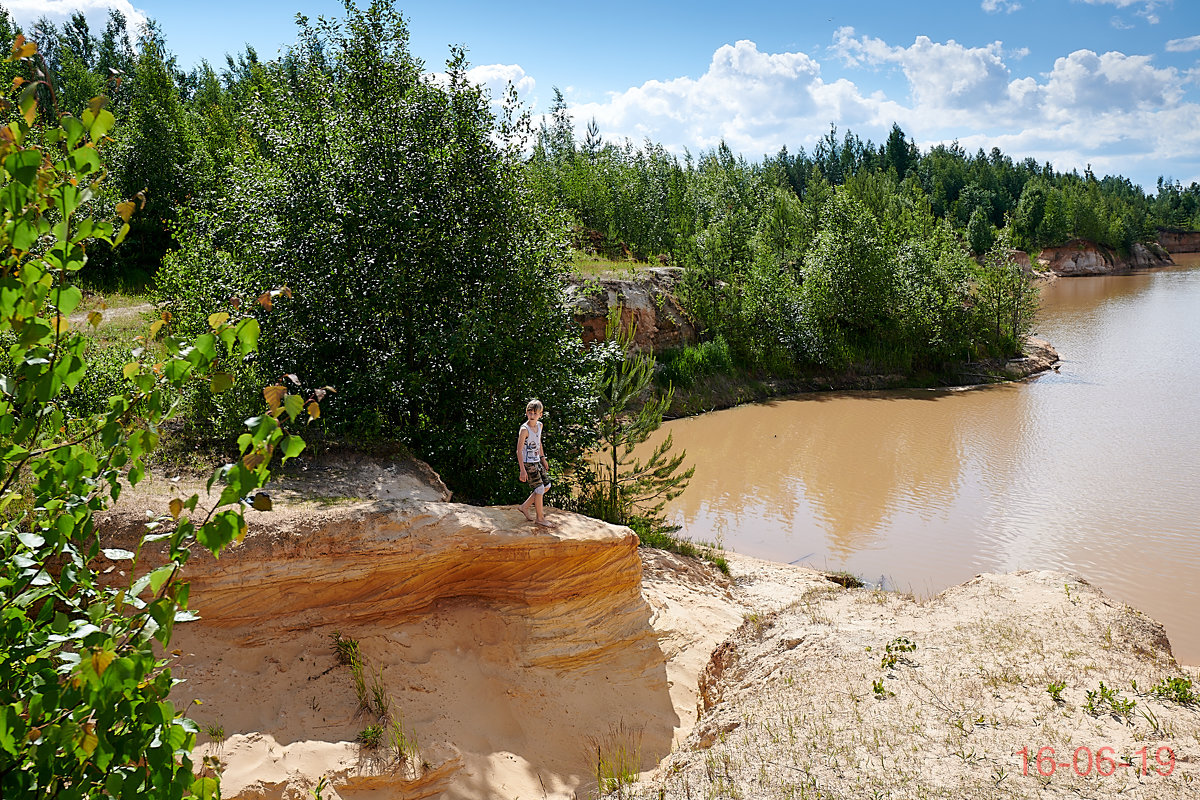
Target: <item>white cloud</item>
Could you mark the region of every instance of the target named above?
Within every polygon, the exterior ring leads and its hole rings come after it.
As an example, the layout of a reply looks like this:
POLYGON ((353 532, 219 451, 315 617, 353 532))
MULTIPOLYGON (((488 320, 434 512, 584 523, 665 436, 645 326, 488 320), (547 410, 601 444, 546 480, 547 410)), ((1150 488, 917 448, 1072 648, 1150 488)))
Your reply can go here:
POLYGON ((776 149, 784 143, 821 135, 833 119, 849 124, 874 122, 879 108, 887 103, 881 98, 864 98, 854 84, 844 79, 827 84, 820 76, 820 65, 805 53, 763 53, 754 42, 743 40, 716 50, 706 72, 698 78, 682 77, 665 81, 653 80, 621 92, 611 93, 607 101, 572 105, 570 110, 577 124, 582 125, 594 117, 607 140, 629 138, 639 143, 647 137, 677 151, 715 146, 722 138, 735 150, 754 155, 776 149))
POLYGON ((736 151, 752 156, 813 143, 831 124, 880 141, 895 121, 924 148, 957 139, 968 150, 998 146, 1014 157, 1049 160, 1061 169, 1083 168, 1090 162, 1097 173, 1122 173, 1151 184, 1159 172, 1196 170, 1200 141, 1200 104, 1188 100, 1185 91, 1197 76, 1171 68, 1156 68, 1149 56, 1079 50, 1057 59, 1047 74, 1015 74, 1009 65, 1024 53, 1007 51, 999 41, 978 48, 921 36, 907 46, 896 46, 845 27, 836 33, 829 53, 851 69, 902 72, 909 92, 903 97, 864 89, 865 81, 823 79, 820 62, 805 53, 766 53, 750 40, 720 47, 703 75, 651 81, 611 95, 606 101, 570 105, 570 111, 580 129, 594 117, 607 141, 652 139, 673 151, 711 147, 723 139, 736 151), (1171 158, 1188 167, 1171 167, 1171 158))
POLYGON ((4 0, 3 4, 14 21, 26 29, 43 16, 54 22, 62 24, 76 11, 83 12, 94 34, 102 32, 109 16, 109 9, 116 9, 125 16, 130 33, 135 37, 137 32, 148 20, 147 14, 133 5, 129 0, 4 0))
POLYGON ((1112 113, 1113 109, 1132 110, 1149 110, 1172 107, 1179 102, 1183 95, 1182 78, 1175 68, 1155 69, 1149 56, 1128 56, 1114 51, 1099 55, 1089 50, 1078 50, 1066 57, 1057 59, 1045 87, 1047 109, 1060 114, 1090 113, 1102 115, 1112 113))
MULTIPOLYGON (((1150 24, 1159 24, 1160 18, 1156 12, 1159 7, 1172 4, 1174 0, 1081 0, 1090 5, 1110 5, 1120 9, 1135 7, 1135 14, 1144 18, 1150 24)), ((1118 25, 1119 18, 1114 17, 1112 21, 1114 27, 1125 29, 1131 27, 1121 21, 1118 25)))
POLYGON ((1200 48, 1200 34, 1188 37, 1170 40, 1166 44, 1166 50, 1172 52, 1189 52, 1200 48))
POLYGON ((909 82, 916 105, 934 108, 964 108, 981 104, 992 105, 1008 101, 1009 71, 1003 60, 1003 49, 1001 42, 993 42, 985 47, 967 48, 952 40, 942 43, 934 42, 926 36, 918 36, 912 45, 906 48, 889 46, 881 40, 864 36, 855 39, 853 28, 843 27, 835 35, 834 52, 840 55, 847 64, 854 66, 893 63, 900 66, 909 82))
POLYGON ((509 84, 513 85, 522 104, 533 103, 533 94, 536 84, 535 79, 526 73, 521 66, 514 64, 492 64, 473 67, 466 72, 467 79, 488 89, 494 104, 502 101, 509 84))
POLYGON ((982 0, 981 5, 982 10, 988 13, 998 13, 1003 12, 1008 13, 1012 13, 1022 8, 1021 4, 1015 0, 982 0))

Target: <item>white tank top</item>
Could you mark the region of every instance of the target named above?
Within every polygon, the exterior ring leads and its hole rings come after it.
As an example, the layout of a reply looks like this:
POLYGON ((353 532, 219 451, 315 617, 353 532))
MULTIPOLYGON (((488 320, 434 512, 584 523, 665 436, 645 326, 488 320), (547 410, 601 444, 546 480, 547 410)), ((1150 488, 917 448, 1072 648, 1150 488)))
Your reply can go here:
POLYGON ((536 428, 530 425, 528 422, 522 424, 521 430, 526 431, 526 437, 524 445, 524 463, 539 463, 541 460, 540 449, 540 438, 542 430, 542 425, 540 422, 536 423, 536 428))

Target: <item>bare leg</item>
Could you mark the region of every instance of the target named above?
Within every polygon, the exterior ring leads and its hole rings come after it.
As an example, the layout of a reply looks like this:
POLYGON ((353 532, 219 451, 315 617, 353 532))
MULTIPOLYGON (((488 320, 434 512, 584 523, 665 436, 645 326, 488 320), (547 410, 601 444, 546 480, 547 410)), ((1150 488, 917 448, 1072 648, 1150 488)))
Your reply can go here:
POLYGON ((519 507, 519 509, 523 515, 527 520, 532 522, 535 518, 530 513, 530 507, 534 502, 536 496, 539 500, 541 498, 533 493, 531 493, 529 497, 519 507))
POLYGON ((543 495, 540 493, 535 493, 536 524, 545 527, 555 527, 554 524, 546 520, 544 513, 543 502, 543 495))

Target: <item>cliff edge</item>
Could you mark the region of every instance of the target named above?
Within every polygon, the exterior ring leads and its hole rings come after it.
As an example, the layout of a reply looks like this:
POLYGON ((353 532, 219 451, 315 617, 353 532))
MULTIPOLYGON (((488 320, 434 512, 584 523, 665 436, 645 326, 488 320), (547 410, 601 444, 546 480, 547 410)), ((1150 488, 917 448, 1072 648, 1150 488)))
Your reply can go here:
MULTIPOLYGON (((869 589, 844 589, 816 571, 728 554, 732 579, 697 561, 639 547, 631 530, 555 510, 556 530, 535 529, 514 507, 482 508, 452 503, 441 481, 423 464, 341 457, 307 464, 271 489, 277 510, 248 513, 249 534, 217 559, 197 555, 187 566, 193 607, 202 619, 177 626, 169 656, 178 685, 172 699, 202 726, 200 755, 221 771, 224 798, 360 798, 582 798, 612 792, 621 797, 995 797, 1192 797, 1200 781, 1200 711, 1153 692, 1167 681, 1200 680, 1200 673, 1176 665, 1161 626, 1071 576, 1049 573, 982 576, 927 600, 869 589), (1094 760, 1105 746, 1128 762, 1146 747, 1152 770, 1172 759, 1171 774, 1075 775, 1073 765, 1039 777, 1035 754, 1053 746, 1061 762, 1086 747, 1094 760), (353 642, 358 669, 338 657, 353 642), (1031 768, 1013 753, 1027 746, 1031 768)), ((106 543, 126 545, 146 518, 140 510, 189 489, 158 477, 100 521, 106 543)))

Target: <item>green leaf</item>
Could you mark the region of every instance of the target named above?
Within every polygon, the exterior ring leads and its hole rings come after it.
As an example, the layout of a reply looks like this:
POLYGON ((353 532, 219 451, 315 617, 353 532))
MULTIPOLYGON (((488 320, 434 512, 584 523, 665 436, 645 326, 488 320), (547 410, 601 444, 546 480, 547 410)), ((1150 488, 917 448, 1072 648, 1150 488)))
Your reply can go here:
POLYGON ((302 397, 298 395, 287 395, 284 399, 284 408, 290 419, 294 420, 299 414, 303 410, 304 402, 302 397))
POLYGON ((135 554, 128 550, 116 548, 104 548, 101 551, 106 558, 113 561, 130 560, 134 560, 135 554))
POLYGON ((260 332, 260 328, 259 324, 255 318, 251 317, 244 320, 237 325, 236 330, 241 350, 243 356, 247 355, 257 349, 257 343, 260 332))
POLYGON ((227 373, 216 373, 213 377, 210 384, 210 389, 212 393, 217 394, 224 392, 231 388, 234 384, 234 375, 227 373))
POLYGON ((286 435, 282 441, 281 448, 283 455, 283 459, 286 460, 297 456, 305 449, 306 445, 303 439, 297 436, 290 435, 286 435))
POLYGON ((115 122, 115 118, 111 112, 102 108, 95 114, 90 108, 83 111, 80 117, 83 125, 87 127, 89 136, 92 142, 96 142, 108 133, 115 122))
POLYGON ((171 577, 175 569, 175 564, 166 564, 155 569, 149 575, 149 585, 152 593, 157 594, 162 585, 171 577))
POLYGON ((76 117, 66 115, 60 119, 60 123, 65 131, 67 143, 69 149, 74 149, 85 131, 84 127, 76 117))
POLYGON ((82 300, 83 295, 81 290, 74 285, 63 287, 57 299, 58 312, 64 316, 69 315, 76 309, 82 300))
POLYGON ((263 492, 259 492, 253 497, 252 506, 255 510, 262 511, 271 511, 273 506, 270 496, 263 492))
POLYGON ((219 784, 216 778, 210 777, 201 777, 195 779, 192 783, 190 789, 193 796, 198 800, 217 800, 219 796, 219 784))
POLYGON ((36 178, 38 170, 42 160, 42 156, 40 152, 34 149, 29 149, 10 154, 4 160, 4 168, 16 181, 27 186, 32 186, 36 178))
POLYGON ((45 542, 45 538, 36 533, 30 532, 19 532, 16 537, 20 542, 30 549, 35 550, 41 547, 45 542))

